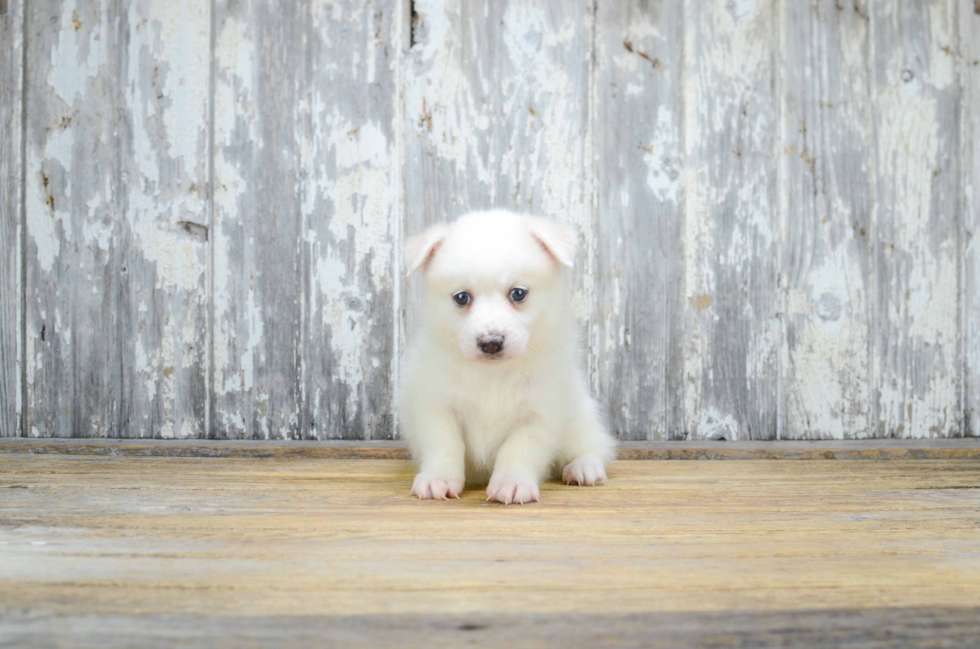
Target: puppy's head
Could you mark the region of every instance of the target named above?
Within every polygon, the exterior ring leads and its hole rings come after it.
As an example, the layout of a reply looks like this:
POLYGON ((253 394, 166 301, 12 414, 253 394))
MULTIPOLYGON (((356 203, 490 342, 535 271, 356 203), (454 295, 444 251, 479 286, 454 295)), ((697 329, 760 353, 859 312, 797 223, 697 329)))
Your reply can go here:
POLYGON ((498 211, 470 213, 451 224, 440 224, 409 240, 407 250, 408 272, 420 271, 424 274, 426 293, 425 324, 439 341, 453 343, 467 360, 494 362, 516 357, 545 343, 565 311, 562 266, 572 266, 575 247, 575 233, 569 228, 550 220, 498 211))

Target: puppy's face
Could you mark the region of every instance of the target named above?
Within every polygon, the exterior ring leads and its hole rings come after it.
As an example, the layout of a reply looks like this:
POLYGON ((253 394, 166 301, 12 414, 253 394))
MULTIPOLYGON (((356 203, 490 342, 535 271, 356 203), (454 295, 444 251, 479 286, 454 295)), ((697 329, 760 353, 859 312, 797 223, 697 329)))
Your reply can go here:
POLYGON ((546 338, 557 314, 564 311, 561 266, 571 266, 574 250, 574 232, 555 222, 503 212, 481 212, 464 216, 453 224, 436 226, 409 242, 408 255, 410 270, 423 269, 426 289, 425 326, 443 341, 452 343, 466 359, 483 362, 499 362, 522 355, 546 338))

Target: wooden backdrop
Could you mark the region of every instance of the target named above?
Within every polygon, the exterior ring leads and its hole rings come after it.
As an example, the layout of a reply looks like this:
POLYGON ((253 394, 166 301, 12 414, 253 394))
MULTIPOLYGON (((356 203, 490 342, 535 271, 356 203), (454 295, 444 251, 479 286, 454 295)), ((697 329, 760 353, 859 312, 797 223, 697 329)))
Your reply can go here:
POLYGON ((375 0, 0 0, 0 435, 277 438, 389 438, 397 429, 391 406, 400 353, 411 334, 416 288, 402 276, 401 245, 407 235, 472 208, 499 206, 549 215, 575 225, 581 233, 574 297, 588 341, 588 373, 614 428, 623 439, 940 437, 977 433, 980 380, 980 261, 973 236, 980 217, 980 4, 974 0, 563 0, 458 2, 375 0))

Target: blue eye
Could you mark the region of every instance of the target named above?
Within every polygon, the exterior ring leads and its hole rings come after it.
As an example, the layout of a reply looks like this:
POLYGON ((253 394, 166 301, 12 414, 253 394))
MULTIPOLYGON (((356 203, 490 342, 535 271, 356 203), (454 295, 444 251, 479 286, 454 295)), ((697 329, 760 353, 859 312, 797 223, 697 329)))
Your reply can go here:
POLYGON ((468 292, 462 291, 453 295, 453 299, 456 305, 462 307, 468 305, 472 299, 471 295, 468 292))
POLYGON ((527 289, 520 287, 516 287, 510 290, 509 296, 511 301, 515 303, 519 303, 524 301, 527 297, 528 293, 527 289))

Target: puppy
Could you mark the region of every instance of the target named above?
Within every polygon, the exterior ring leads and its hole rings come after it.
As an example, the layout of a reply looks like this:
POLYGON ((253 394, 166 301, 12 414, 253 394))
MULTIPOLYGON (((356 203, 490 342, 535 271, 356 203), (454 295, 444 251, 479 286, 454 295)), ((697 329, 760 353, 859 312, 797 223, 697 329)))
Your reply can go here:
POLYGON ((487 483, 487 499, 506 504, 539 501, 539 481, 559 472, 566 484, 593 485, 606 480, 605 465, 614 458, 615 443, 604 428, 580 367, 580 348, 562 269, 573 265, 576 235, 571 229, 550 220, 499 211, 469 213, 451 224, 438 224, 407 242, 407 272, 421 271, 424 276, 424 307, 420 334, 406 355, 399 396, 401 432, 419 469, 411 493, 421 499, 459 498, 465 481, 487 483))

